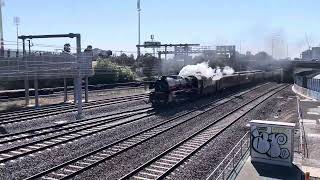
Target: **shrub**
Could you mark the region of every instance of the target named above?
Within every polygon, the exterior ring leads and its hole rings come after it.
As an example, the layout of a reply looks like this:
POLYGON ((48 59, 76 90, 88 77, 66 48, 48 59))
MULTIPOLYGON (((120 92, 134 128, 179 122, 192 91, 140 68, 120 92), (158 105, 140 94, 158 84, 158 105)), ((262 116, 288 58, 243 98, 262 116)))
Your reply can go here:
POLYGON ((112 62, 108 59, 98 59, 96 66, 94 67, 95 75, 89 79, 90 83, 91 84, 98 84, 111 83, 124 82, 133 81, 135 77, 135 73, 127 66, 123 66, 117 65, 118 64, 112 62))

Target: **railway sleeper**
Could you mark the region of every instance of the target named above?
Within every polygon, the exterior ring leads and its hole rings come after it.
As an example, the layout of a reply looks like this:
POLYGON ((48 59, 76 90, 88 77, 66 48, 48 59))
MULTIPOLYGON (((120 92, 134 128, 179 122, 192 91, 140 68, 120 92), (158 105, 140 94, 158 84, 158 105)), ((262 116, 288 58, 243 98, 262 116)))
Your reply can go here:
MULTIPOLYGON (((33 149, 38 149, 42 147, 40 146, 41 147, 37 146, 37 144, 35 145, 30 145, 26 147, 33 149)), ((20 149, 20 148, 19 147, 19 149, 20 149)))
POLYGON ((199 145, 185 144, 183 145, 191 148, 198 148, 199 146, 199 145))
POLYGON ((75 163, 77 164, 84 165, 88 166, 86 165, 91 165, 91 163, 80 161, 78 162, 75 163))
POLYGON ((67 165, 70 167, 76 169, 83 169, 85 167, 74 165, 67 165))
POLYGON ((163 173, 166 172, 161 170, 149 168, 145 168, 145 170, 152 172, 161 173, 163 173))
POLYGON ((160 166, 152 164, 151 163, 150 167, 161 169, 167 169, 165 170, 170 169, 168 167, 160 166))
POLYGON ((184 145, 180 147, 180 149, 189 150, 187 151, 192 151, 197 148, 192 147, 189 147, 184 145))
POLYGON ((154 178, 160 176, 154 173, 143 172, 139 172, 138 175, 142 175, 142 177, 145 176, 148 178, 149 177, 154 178))
POLYGON ((139 176, 133 176, 133 179, 142 180, 153 180, 153 179, 141 177, 139 176))
POLYGON ((177 157, 170 155, 165 156, 166 158, 173 159, 181 160, 181 157, 177 157))
POLYGON ((174 151, 174 153, 178 153, 188 155, 190 153, 183 151, 182 151, 179 149, 178 149, 174 151))
POLYGON ((73 170, 64 168, 60 170, 67 172, 74 173, 77 171, 73 170))
POLYGON ((170 166, 170 167, 174 164, 171 164, 167 162, 164 162, 158 161, 153 164, 160 164, 161 167, 161 165, 164 166, 170 166))
POLYGON ((169 155, 174 156, 181 157, 185 157, 185 155, 180 154, 173 152, 171 153, 169 153, 169 155))
POLYGON ((41 176, 41 179, 48 180, 58 180, 58 179, 47 176, 43 176, 42 178, 41 176))
POLYGON ((162 158, 158 161, 162 161, 176 163, 180 161, 176 161, 174 160, 168 159, 165 157, 163 158, 162 158))
POLYGON ((99 161, 95 159, 91 159, 87 158, 85 159, 84 160, 84 161, 95 162, 99 161))

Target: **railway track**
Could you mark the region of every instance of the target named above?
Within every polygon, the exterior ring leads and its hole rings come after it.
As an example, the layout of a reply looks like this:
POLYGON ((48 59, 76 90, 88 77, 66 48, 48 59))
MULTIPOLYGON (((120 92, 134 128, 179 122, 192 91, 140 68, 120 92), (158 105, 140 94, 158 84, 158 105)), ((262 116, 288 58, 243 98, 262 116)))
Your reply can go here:
POLYGON ((21 140, 31 140, 28 138, 38 137, 46 135, 51 134, 52 136, 20 145, 5 149, 0 151, 0 163, 4 163, 27 155, 42 151, 47 149, 61 144, 65 144, 76 140, 82 138, 99 133, 100 132, 108 130, 118 126, 130 123, 144 118, 149 117, 155 114, 155 112, 152 112, 152 108, 143 108, 135 111, 131 111, 123 114, 117 114, 114 118, 109 115, 102 116, 97 119, 97 117, 91 119, 86 122, 82 122, 84 121, 74 123, 70 126, 71 122, 65 127, 61 129, 56 130, 51 127, 46 128, 48 129, 41 128, 36 130, 25 132, 17 133, 6 137, 5 140, 1 141, 0 144, 11 143, 9 142, 18 141, 21 143, 21 140), (124 120, 125 118, 129 118, 129 117, 133 119, 124 120))
MULTIPOLYGON (((13 113, 5 114, 0 115, 0 125, 2 125, 20 122, 31 120, 33 119, 46 117, 60 114, 65 113, 77 111, 77 109, 75 105, 63 105, 63 106, 47 108, 38 110, 26 111, 13 113)), ((122 103, 137 101, 143 100, 149 97, 145 94, 140 94, 138 95, 128 96, 116 98, 106 99, 105 100, 93 101, 88 103, 84 103, 84 107, 83 108, 84 110, 89 109, 111 105, 122 103)))
MULTIPOLYGON (((132 89, 142 89, 143 87, 144 86, 128 87, 123 86, 123 87, 114 88, 110 89, 92 90, 89 91, 89 93, 95 93, 111 91, 129 90, 132 89)), ((3 102, 1 103, 12 101, 25 100, 25 97, 20 97, 10 98, 2 96, 0 96, 0 102, 3 102)), ((51 94, 43 95, 39 95, 40 98, 52 98, 62 96, 64 95, 64 92, 62 91, 60 92, 55 92, 51 94)), ((67 91, 68 95, 73 94, 73 91, 69 91, 71 90, 67 91)), ((30 98, 34 98, 34 96, 30 96, 30 98)))
MULTIPOLYGON (((68 107, 68 108, 72 107, 76 107, 76 105, 74 104, 59 104, 55 105, 51 105, 42 107, 38 109, 24 109, 10 112, 6 112, 0 113, 0 119, 4 117, 8 116, 25 115, 29 115, 33 113, 38 113, 47 110, 59 110, 59 109, 68 107)), ((111 98, 104 99, 92 101, 85 103, 82 104, 87 105, 95 104, 100 102, 113 101, 120 100, 124 100, 128 98, 134 97, 138 97, 143 95, 147 95, 148 94, 141 93, 141 94, 126 96, 111 98)))
POLYGON ((128 150, 158 135, 170 130, 191 120, 198 116, 214 109, 240 96, 253 91, 258 88, 262 87, 263 85, 259 86, 241 93, 234 94, 226 98, 219 99, 215 101, 193 110, 169 119, 163 122, 157 124, 151 127, 124 138, 95 150, 83 155, 68 161, 32 176, 26 179, 35 179, 39 178, 44 179, 68 179, 73 177, 84 171, 85 171, 128 150), (190 117, 186 119, 181 118, 192 113, 196 113, 190 117))
POLYGON ((137 168, 121 178, 121 180, 128 179, 142 179, 146 180, 151 179, 163 179, 167 176, 184 162, 212 140, 219 136, 223 132, 245 115, 272 96, 287 87, 289 85, 283 85, 275 89, 253 99, 241 106, 231 111, 227 114, 215 120, 211 123, 193 134, 154 158, 137 168))
POLYGON ((149 111, 153 110, 153 108, 147 107, 146 108, 134 109, 134 110, 118 112, 105 115, 101 115, 76 121, 59 124, 28 130, 15 133, 8 134, 2 135, 0 137, 0 145, 2 145, 6 143, 11 143, 16 141, 27 140, 32 140, 29 138, 32 138, 49 134, 52 134, 60 131, 64 131, 89 125, 94 125, 98 123, 111 122, 112 122, 119 119, 117 118, 126 118, 141 113, 145 113, 142 111, 149 111))

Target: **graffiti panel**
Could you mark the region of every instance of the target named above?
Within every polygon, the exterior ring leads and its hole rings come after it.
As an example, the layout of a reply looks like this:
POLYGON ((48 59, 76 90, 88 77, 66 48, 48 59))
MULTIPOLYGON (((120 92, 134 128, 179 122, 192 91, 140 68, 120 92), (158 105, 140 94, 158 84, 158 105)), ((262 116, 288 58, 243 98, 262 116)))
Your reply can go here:
POLYGON ((261 162, 271 163, 278 164, 291 164, 292 160, 292 155, 293 141, 292 136, 294 124, 286 123, 282 124, 278 122, 274 123, 270 121, 262 121, 254 120, 250 122, 251 136, 251 156, 253 160, 258 160, 261 162), (288 124, 290 126, 284 126, 288 124))

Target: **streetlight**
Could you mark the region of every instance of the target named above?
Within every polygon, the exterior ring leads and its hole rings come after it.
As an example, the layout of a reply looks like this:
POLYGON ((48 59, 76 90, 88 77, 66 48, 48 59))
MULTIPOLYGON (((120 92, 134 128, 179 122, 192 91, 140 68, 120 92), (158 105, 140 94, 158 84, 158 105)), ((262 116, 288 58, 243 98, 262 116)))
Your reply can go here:
MULTIPOLYGON (((140 12, 141 14, 140 0, 137 0, 137 5, 138 19, 138 45, 141 43, 140 38, 140 12)), ((137 50, 137 58, 141 57, 140 56, 140 47, 139 45, 138 47, 137 50)))
MULTIPOLYGON (((150 37, 152 42, 154 42, 154 36, 153 33, 150 37)), ((156 56, 155 52, 155 48, 153 46, 153 56, 155 57, 156 56)))
POLYGON ((14 24, 16 25, 16 29, 17 43, 17 51, 16 54, 18 58, 19 50, 19 38, 18 40, 19 32, 20 18, 21 17, 14 17, 14 24))
POLYGON ((0 51, 1 56, 4 56, 4 46, 3 31, 2 16, 2 6, 4 6, 4 1, 0 0, 0 32, 1 30, 0 35, 1 50, 0 48, 1 53, 0 51))

